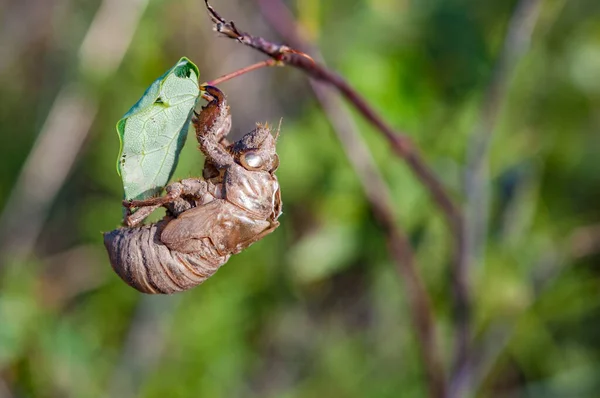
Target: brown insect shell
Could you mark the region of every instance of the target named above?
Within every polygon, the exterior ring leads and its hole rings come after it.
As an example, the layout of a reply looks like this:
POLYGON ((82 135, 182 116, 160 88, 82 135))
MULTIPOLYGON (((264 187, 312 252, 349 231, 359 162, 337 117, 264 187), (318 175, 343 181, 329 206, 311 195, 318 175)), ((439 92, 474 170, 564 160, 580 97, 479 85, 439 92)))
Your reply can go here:
POLYGON ((204 238, 208 238, 218 253, 223 256, 238 253, 265 235, 265 231, 270 232, 279 225, 277 219, 281 213, 281 205, 278 182, 276 177, 265 171, 249 171, 234 163, 225 172, 222 191, 223 197, 186 211, 167 224, 161 235, 161 241, 172 250, 184 253, 192 253, 203 249, 204 238))
MULTIPOLYGON (((278 181, 274 173, 279 163, 275 147, 276 141, 268 127, 260 125, 233 144, 229 144, 225 138, 231 126, 231 118, 224 94, 217 87, 204 87, 211 98, 198 116, 193 120, 201 150, 207 156, 203 172, 204 180, 193 178, 169 185, 167 192, 179 192, 179 196, 161 202, 168 210, 168 216, 158 223, 132 228, 121 228, 105 234, 104 239, 111 263, 116 273, 131 286, 144 293, 171 293, 186 290, 199 284, 211 276, 234 254, 239 252, 271 232, 279 225, 277 219, 281 213, 281 199, 278 181)), ((157 200, 150 200, 139 206, 156 207, 157 200)))
MULTIPOLYGON (((111 264, 118 275, 128 284, 144 293, 172 293, 189 289, 203 282, 211 276, 234 254, 238 253, 274 230, 279 224, 277 219, 281 213, 281 200, 279 184, 274 174, 279 162, 275 149, 275 140, 267 126, 260 126, 231 146, 236 162, 230 163, 220 175, 202 183, 202 192, 196 192, 188 198, 182 197, 170 204, 171 216, 157 223, 135 228, 121 228, 105 234, 105 241, 111 264), (238 164, 242 155, 251 152, 261 157, 263 170, 249 170, 238 164)), ((190 179, 190 185, 199 185, 198 179, 190 179)))
POLYGON ((217 271, 219 267, 229 259, 230 255, 221 256, 207 239, 201 250, 193 253, 183 253, 169 249, 160 239, 161 233, 170 220, 166 219, 159 222, 134 228, 121 228, 104 234, 104 242, 108 252, 111 265, 116 273, 128 284, 143 293, 156 294, 168 294, 187 290, 203 282, 217 271))

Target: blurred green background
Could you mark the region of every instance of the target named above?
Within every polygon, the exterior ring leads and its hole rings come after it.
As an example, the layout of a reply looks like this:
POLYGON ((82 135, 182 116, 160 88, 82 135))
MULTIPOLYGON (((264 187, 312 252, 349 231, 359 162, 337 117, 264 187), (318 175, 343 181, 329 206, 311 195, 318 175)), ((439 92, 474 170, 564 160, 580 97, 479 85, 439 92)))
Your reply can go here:
MULTIPOLYGON (((146 87, 185 54, 199 66, 203 82, 262 59, 259 54, 213 34, 201 0, 4 0, 0 2, 0 203, 0 397, 423 397, 428 390, 410 319, 403 285, 354 171, 302 73, 288 68, 261 70, 222 85, 232 107, 235 137, 242 135, 258 121, 283 122, 278 148, 284 211, 279 230, 235 257, 201 287, 172 297, 145 297, 123 283, 111 270, 100 233, 119 226, 122 185, 114 167, 119 145, 114 124, 142 94, 146 87)), ((459 203, 466 204, 465 179, 470 153, 482 124, 494 130, 484 183, 486 217, 471 270, 477 365, 473 372, 473 395, 484 397, 598 397, 600 384, 600 3, 596 0, 542 0, 532 14, 534 26, 530 44, 507 71, 496 97, 497 123, 486 123, 486 99, 518 1, 436 0, 288 0, 288 4, 329 65, 346 77, 393 126, 406 130, 459 203)), ((376 131, 357 116, 356 121, 391 191, 398 220, 409 233, 433 307, 445 362, 451 362, 453 329, 450 275, 452 240, 441 215, 424 188, 376 131)), ((252 0, 214 0, 214 6, 243 29, 279 41, 252 0)), ((203 161, 191 134, 175 177, 200 176, 203 161)))

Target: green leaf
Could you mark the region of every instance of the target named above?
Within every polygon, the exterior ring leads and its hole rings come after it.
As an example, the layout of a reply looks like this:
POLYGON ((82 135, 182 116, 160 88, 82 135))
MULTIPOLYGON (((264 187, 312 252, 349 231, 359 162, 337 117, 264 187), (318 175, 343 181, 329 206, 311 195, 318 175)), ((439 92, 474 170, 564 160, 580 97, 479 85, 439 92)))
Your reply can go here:
POLYGON ((176 65, 152 83, 141 98, 124 116, 116 125, 121 144, 119 157, 117 161, 117 170, 123 181, 125 200, 139 200, 158 195, 167 184, 177 165, 180 152, 185 142, 190 121, 200 93, 198 84, 199 70, 189 59, 182 57, 176 65))

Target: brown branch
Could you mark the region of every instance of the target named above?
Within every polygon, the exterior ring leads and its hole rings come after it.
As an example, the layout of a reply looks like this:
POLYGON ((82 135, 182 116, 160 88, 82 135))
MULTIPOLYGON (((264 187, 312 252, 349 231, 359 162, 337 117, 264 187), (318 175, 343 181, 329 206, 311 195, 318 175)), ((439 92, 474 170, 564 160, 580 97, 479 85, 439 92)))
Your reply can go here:
MULTIPOLYGON (((334 129, 344 150, 358 177, 366 197, 370 203, 374 213, 384 230, 387 246, 405 285, 409 302, 409 308, 425 366, 431 397, 445 396, 446 384, 439 346, 435 333, 434 316, 429 296, 420 277, 413 251, 405 232, 397 224, 390 192, 367 146, 362 139, 350 113, 338 98, 324 83, 311 79, 310 83, 316 96, 334 129)), ((318 49, 308 43, 300 37, 298 25, 286 6, 279 0, 257 0, 263 14, 284 40, 296 48, 311 53, 322 62, 318 49)))
POLYGON ((349 85, 342 77, 313 61, 310 57, 303 53, 268 41, 263 38, 253 36, 238 30, 233 22, 228 22, 221 18, 205 0, 210 15, 215 25, 215 30, 227 37, 233 39, 262 53, 284 64, 298 68, 314 79, 322 81, 334 87, 362 114, 364 118, 377 128, 387 140, 396 154, 405 160, 415 175, 428 190, 434 201, 444 214, 454 240, 454 247, 452 277, 452 282, 455 306, 455 321, 457 325, 457 339, 460 353, 466 358, 470 339, 470 299, 467 269, 468 258, 465 253, 464 224, 462 212, 455 204, 443 185, 436 176, 429 168, 410 138, 393 130, 373 109, 360 94, 349 85))
POLYGON ((292 49, 286 46, 273 43, 261 37, 256 37, 244 32, 239 31, 233 22, 224 20, 210 5, 208 0, 204 0, 217 32, 229 38, 233 39, 266 55, 285 65, 293 66, 300 69, 311 77, 333 86, 350 102, 354 105, 359 112, 384 135, 396 153, 407 162, 417 177, 428 189, 437 205, 442 209, 455 236, 461 236, 462 216, 460 209, 456 206, 443 185, 430 169, 409 137, 393 130, 373 109, 359 93, 355 90, 340 76, 314 61, 311 57, 303 52, 292 49))

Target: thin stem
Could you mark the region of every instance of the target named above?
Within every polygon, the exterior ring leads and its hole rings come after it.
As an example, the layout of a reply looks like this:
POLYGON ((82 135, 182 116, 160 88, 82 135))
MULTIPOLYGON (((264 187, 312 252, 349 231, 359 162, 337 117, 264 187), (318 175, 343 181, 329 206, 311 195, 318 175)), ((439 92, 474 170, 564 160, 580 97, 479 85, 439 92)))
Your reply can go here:
MULTIPOLYGON (((393 151, 406 162, 414 174, 430 193, 433 200, 443 213, 454 238, 454 251, 452 275, 452 282, 456 307, 456 319, 457 327, 462 330, 461 337, 470 336, 469 330, 470 324, 470 303, 469 286, 467 282, 466 265, 468 258, 465 254, 464 221, 461 209, 457 206, 444 186, 428 166, 417 148, 409 137, 396 131, 384 121, 362 96, 345 81, 342 77, 314 61, 304 53, 269 41, 238 30, 234 23, 225 20, 204 0, 216 31, 227 37, 235 40, 262 53, 283 64, 298 68, 314 79, 319 80, 336 88, 359 112, 368 121, 382 133, 389 143, 393 151)), ((400 257, 407 255, 401 251, 411 247, 405 247, 401 245, 393 248, 393 252, 400 257)), ((444 391, 439 391, 439 396, 443 396, 444 391)))
MULTIPOLYGON (((383 230, 390 256, 395 261, 397 270, 404 283, 415 333, 422 355, 431 397, 445 396, 446 386, 439 343, 436 338, 434 316, 430 298, 418 270, 418 264, 406 233, 396 220, 391 193, 357 127, 353 121, 353 117, 338 95, 324 83, 311 79, 310 83, 315 95, 338 137, 343 148, 359 179, 366 197, 383 230)), ((303 51, 310 51, 319 61, 323 62, 317 48, 301 37, 298 24, 289 10, 281 0, 256 0, 260 7, 262 14, 287 43, 303 51)))
POLYGON ((343 78, 314 61, 304 53, 268 41, 261 37, 257 37, 238 31, 233 22, 228 22, 221 18, 210 5, 207 0, 205 1, 210 16, 215 24, 215 30, 225 36, 263 53, 274 59, 280 63, 298 68, 314 79, 322 81, 336 88, 363 116, 369 122, 379 130, 388 141, 395 153, 405 160, 415 175, 429 191, 434 201, 443 212, 455 240, 455 253, 454 257, 455 269, 461 263, 466 261, 464 254, 463 215, 460 209, 455 203, 441 182, 428 166, 417 148, 409 137, 396 131, 385 122, 358 92, 351 87, 343 78))
POLYGON ((210 81, 202 84, 202 86, 206 85, 211 86, 215 86, 222 83, 255 70, 265 67, 269 67, 277 65, 277 61, 273 59, 269 59, 241 68, 233 72, 224 75, 220 77, 210 81))

